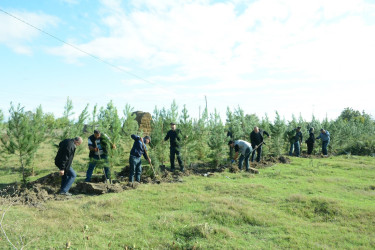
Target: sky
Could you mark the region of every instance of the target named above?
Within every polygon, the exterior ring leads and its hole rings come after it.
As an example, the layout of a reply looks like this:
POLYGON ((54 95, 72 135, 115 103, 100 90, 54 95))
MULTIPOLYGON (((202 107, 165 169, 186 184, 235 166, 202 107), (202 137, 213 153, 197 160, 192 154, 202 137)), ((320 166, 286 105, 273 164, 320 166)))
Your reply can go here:
POLYGON ((155 108, 169 108, 174 99, 181 110, 185 104, 191 117, 197 118, 207 103, 209 113, 216 109, 224 120, 227 108, 233 110, 239 107, 247 114, 255 114, 262 118, 267 114, 272 120, 276 111, 287 120, 291 120, 292 114, 310 120, 313 114, 317 119, 335 119, 346 106, 375 116, 374 94, 375 72, 375 0, 250 0, 124 0, 0 0, 0 108, 6 116, 11 103, 23 105, 26 110, 34 110, 41 104, 44 111, 61 118, 68 96, 72 101, 77 116, 88 103, 90 112, 94 105, 105 107, 111 100, 121 113, 127 103, 135 109, 152 113, 155 108))

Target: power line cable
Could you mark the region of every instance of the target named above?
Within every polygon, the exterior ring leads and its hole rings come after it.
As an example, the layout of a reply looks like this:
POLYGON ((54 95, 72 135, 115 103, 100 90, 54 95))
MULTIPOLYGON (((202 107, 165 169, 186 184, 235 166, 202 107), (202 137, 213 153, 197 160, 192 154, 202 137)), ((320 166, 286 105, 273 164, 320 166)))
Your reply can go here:
POLYGON ((58 37, 47 32, 37 27, 18 17, 13 15, 6 11, 0 8, 0 11, 21 22, 45 34, 64 44, 65 44, 97 60, 114 68, 123 72, 139 79, 152 85, 158 85, 159 87, 164 89, 170 92, 170 89, 168 89, 162 86, 152 82, 137 75, 128 71, 127 71, 120 67, 116 65, 104 60, 97 56, 85 51, 74 45, 63 40, 58 37))

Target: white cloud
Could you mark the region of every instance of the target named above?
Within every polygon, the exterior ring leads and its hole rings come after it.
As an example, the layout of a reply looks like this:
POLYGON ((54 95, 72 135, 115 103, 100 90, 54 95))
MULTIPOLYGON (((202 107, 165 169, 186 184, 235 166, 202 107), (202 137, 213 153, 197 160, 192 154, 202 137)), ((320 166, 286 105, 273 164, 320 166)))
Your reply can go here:
MULTIPOLYGON (((375 56, 373 31, 375 27, 375 6, 363 0, 318 0, 314 1, 282 0, 243 1, 239 0, 214 2, 207 0, 190 0, 186 1, 164 0, 159 1, 147 0, 122 1, 118 0, 101 0, 102 7, 99 11, 101 19, 97 20, 88 33, 96 35, 91 41, 81 42, 74 36, 66 38, 70 43, 85 51, 124 68, 128 72, 140 72, 145 81, 136 78, 123 80, 124 87, 128 87, 132 97, 141 95, 148 100, 168 101, 175 98, 182 101, 193 102, 207 94, 215 108, 235 104, 250 107, 250 114, 254 103, 260 103, 269 114, 276 109, 288 113, 296 113, 314 109, 322 114, 327 106, 341 110, 350 104, 370 105, 370 96, 366 94, 359 98, 358 89, 370 89, 369 83, 375 80, 372 67, 375 56), (336 91, 340 93, 334 96, 329 94, 336 91)), ((87 55, 65 44, 48 50, 49 53, 63 57, 70 63, 78 63, 87 55)), ((6 44, 23 53, 32 53, 21 43, 17 43, 17 35, 11 35, 14 39, 6 44)), ((36 38, 36 32, 24 37, 25 32, 16 27, 12 27, 22 35, 19 41, 25 41, 25 37, 36 38)), ((124 93, 120 93, 107 96, 120 100, 124 93)), ((5 33, 0 26, 0 41, 5 33)))
POLYGON ((32 54, 32 47, 27 44, 39 36, 41 32, 23 22, 26 22, 38 28, 43 29, 49 26, 55 26, 59 21, 59 19, 53 16, 45 14, 38 14, 30 12, 21 11, 17 11, 7 10, 10 15, 0 12, 0 42, 12 49, 17 53, 24 54, 32 54), (21 19, 22 21, 15 19, 17 18, 21 19))

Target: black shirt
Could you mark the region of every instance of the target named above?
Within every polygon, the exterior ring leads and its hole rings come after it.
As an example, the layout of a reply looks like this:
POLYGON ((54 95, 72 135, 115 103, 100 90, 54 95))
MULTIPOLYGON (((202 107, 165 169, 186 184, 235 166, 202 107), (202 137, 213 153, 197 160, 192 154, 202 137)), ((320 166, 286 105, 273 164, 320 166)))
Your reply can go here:
POLYGON ((251 132, 250 137, 250 141, 253 148, 257 145, 259 145, 262 141, 263 143, 263 133, 267 135, 269 138, 269 134, 265 131, 263 131, 260 129, 258 133, 256 133, 253 131, 251 132))
POLYGON ((60 170, 64 170, 64 171, 70 168, 73 160, 76 148, 76 147, 74 143, 74 139, 65 139, 59 143, 59 149, 55 158, 55 164, 60 170))
POLYGON ((164 139, 166 142, 169 138, 170 140, 170 147, 174 147, 178 148, 180 143, 181 137, 181 131, 178 129, 174 130, 169 130, 167 133, 166 137, 164 139))

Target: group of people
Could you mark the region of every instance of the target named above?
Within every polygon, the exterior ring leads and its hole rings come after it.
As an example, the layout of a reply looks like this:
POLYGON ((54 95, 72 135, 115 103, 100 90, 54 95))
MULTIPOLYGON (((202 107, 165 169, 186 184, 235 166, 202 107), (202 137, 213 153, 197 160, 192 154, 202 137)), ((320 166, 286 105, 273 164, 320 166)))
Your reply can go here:
MULTIPOLYGON (((314 132, 314 128, 310 128, 309 131, 309 137, 305 142, 307 146, 307 154, 311 156, 314 146, 315 142, 318 138, 322 140, 322 152, 324 156, 328 156, 328 145, 330 141, 330 135, 329 131, 322 129, 321 128, 319 136, 315 138, 314 132)), ((295 156, 299 157, 301 152, 301 145, 303 141, 303 137, 300 126, 297 127, 297 128, 289 132, 288 133, 289 140, 290 142, 290 146, 289 155, 292 156, 294 152, 295 156)))
MULTIPOLYGON (((230 140, 228 144, 231 148, 234 148, 235 154, 232 163, 238 159, 238 165, 241 170, 244 162, 247 172, 250 168, 249 161, 254 162, 254 160, 260 163, 265 134, 269 138, 271 137, 269 133, 255 126, 250 135, 250 143, 243 140, 230 140)), ((76 174, 72 167, 72 163, 77 146, 82 145, 82 137, 77 137, 73 139, 66 139, 60 142, 59 149, 55 158, 55 164, 60 170, 59 172, 62 177, 61 187, 59 193, 63 195, 72 195, 68 192, 76 177, 76 174)), ((110 169, 108 165, 108 148, 116 149, 116 146, 106 134, 102 133, 98 130, 94 130, 94 133, 88 138, 89 158, 90 159, 85 181, 90 183, 93 171, 98 164, 103 164, 104 174, 106 181, 110 180, 110 169)), ((141 159, 142 155, 151 164, 151 160, 147 152, 147 145, 152 141, 150 136, 141 137, 133 134, 131 137, 134 141, 129 158, 129 182, 135 181, 140 182, 142 170, 141 159)), ((164 141, 170 140, 170 161, 171 171, 175 171, 175 160, 176 156, 181 171, 184 171, 184 166, 180 154, 180 144, 182 137, 180 129, 177 129, 175 123, 170 123, 171 128, 165 136, 164 141)), ((308 149, 308 154, 312 153, 313 147, 316 139, 322 139, 322 153, 327 156, 327 147, 330 141, 330 133, 322 128, 320 135, 315 138, 314 133, 314 129, 310 128, 309 133, 309 137, 306 141, 308 149)), ((300 156, 300 148, 303 138, 301 131, 301 127, 298 127, 289 133, 290 143, 290 148, 289 155, 293 155, 293 150, 296 156, 300 156)))
MULTIPOLYGON (((260 161, 262 152, 262 147, 264 144, 264 134, 269 138, 271 137, 268 132, 262 130, 255 126, 253 130, 250 134, 250 143, 243 140, 229 141, 228 145, 235 150, 235 154, 233 158, 232 163, 237 160, 239 155, 238 164, 239 170, 242 170, 243 162, 245 162, 246 171, 249 171, 250 166, 249 162, 251 156, 251 162, 254 162, 255 154, 257 155, 256 160, 258 162, 260 161)), ((328 156, 328 152, 327 148, 330 141, 330 134, 327 130, 323 129, 320 130, 320 135, 315 138, 314 132, 314 128, 309 128, 309 138, 305 141, 308 149, 307 152, 311 156, 316 139, 322 139, 322 152, 324 156, 328 156)), ((289 156, 293 156, 293 152, 299 158, 301 151, 301 145, 303 140, 303 136, 301 131, 301 127, 297 127, 297 128, 289 132, 288 133, 290 144, 289 156)))
MULTIPOLYGON (((62 178, 59 194, 70 196, 69 190, 74 182, 76 174, 72 166, 72 162, 76 151, 76 147, 81 145, 83 141, 81 137, 76 137, 72 139, 65 139, 59 143, 59 149, 55 158, 55 164, 59 169, 59 173, 62 178)), ((106 181, 110 181, 111 174, 108 162, 108 146, 116 150, 116 146, 106 134, 102 133, 98 130, 94 130, 94 132, 88 139, 89 159, 89 163, 86 175, 85 181, 90 183, 94 169, 98 164, 102 164, 106 181)), ((151 160, 147 153, 147 145, 152 141, 150 136, 141 137, 133 134, 131 137, 134 141, 131 151, 130 150, 129 165, 130 169, 129 174, 129 183, 135 181, 140 182, 142 170, 141 160, 142 154, 151 166, 151 160)), ((170 155, 171 171, 175 171, 175 157, 177 156, 178 164, 179 162, 180 171, 184 171, 183 163, 180 154, 181 131, 176 128, 176 123, 171 123, 171 130, 168 131, 164 139, 165 141, 170 140, 170 155)))

